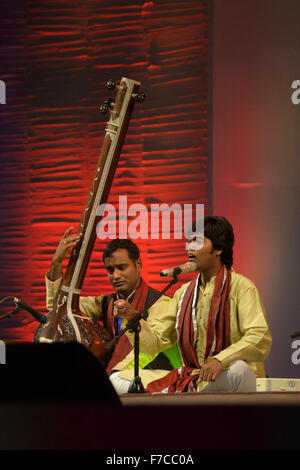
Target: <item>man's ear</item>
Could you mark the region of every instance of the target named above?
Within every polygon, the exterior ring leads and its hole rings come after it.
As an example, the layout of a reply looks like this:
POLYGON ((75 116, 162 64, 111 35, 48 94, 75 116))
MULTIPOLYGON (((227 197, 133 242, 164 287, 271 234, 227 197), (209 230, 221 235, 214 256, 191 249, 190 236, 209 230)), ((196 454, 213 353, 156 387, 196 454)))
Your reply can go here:
POLYGON ((137 269, 140 271, 142 268, 142 262, 140 257, 138 260, 136 260, 135 264, 137 269))
POLYGON ((216 256, 220 256, 222 254, 223 250, 215 250, 215 252, 216 256))

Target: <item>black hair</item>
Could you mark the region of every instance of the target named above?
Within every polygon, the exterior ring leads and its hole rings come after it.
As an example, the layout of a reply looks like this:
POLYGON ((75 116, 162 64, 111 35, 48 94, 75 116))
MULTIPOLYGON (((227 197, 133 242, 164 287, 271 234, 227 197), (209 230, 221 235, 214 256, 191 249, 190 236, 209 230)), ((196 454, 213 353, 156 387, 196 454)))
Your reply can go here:
POLYGON ((111 241, 110 241, 105 248, 103 254, 103 262, 104 262, 106 258, 112 255, 116 250, 121 249, 126 249, 129 257, 133 262, 137 261, 140 257, 140 253, 139 249, 135 243, 128 239, 115 239, 111 241))
POLYGON ((224 265, 229 269, 230 269, 233 263, 233 255, 234 235, 232 226, 229 222, 225 217, 215 216, 204 216, 204 236, 209 239, 210 239, 212 243, 215 250, 222 250, 221 256, 221 260, 224 265))

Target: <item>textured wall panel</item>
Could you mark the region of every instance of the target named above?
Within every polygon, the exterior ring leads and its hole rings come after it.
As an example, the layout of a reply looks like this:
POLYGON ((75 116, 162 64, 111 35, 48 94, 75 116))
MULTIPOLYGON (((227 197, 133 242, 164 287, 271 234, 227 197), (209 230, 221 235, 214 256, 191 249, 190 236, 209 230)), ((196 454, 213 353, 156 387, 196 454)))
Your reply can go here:
POLYGON ((289 0, 268 1, 248 0, 244 2, 217 0, 214 9, 214 25, 213 129, 214 140, 213 157, 213 205, 215 213, 221 213, 231 221, 235 230, 236 239, 234 255, 234 268, 255 282, 263 299, 273 340, 271 352, 265 363, 266 371, 269 377, 300 378, 299 351, 299 338, 292 340, 290 335, 300 330, 298 288, 300 272, 297 259, 300 233, 299 213, 300 209, 300 136, 299 132, 300 104, 296 105, 291 101, 292 81, 300 79, 299 61, 300 43, 299 19, 300 15, 300 3, 289 0))
MULTIPOLYGON (((71 224, 77 229, 87 197, 104 135, 105 120, 98 112, 99 106, 110 94, 104 85, 109 78, 119 79, 123 76, 140 80, 147 97, 146 102, 135 107, 108 202, 117 206, 120 194, 128 196, 128 204, 143 203, 149 210, 152 203, 207 203, 208 78, 208 1, 145 2, 119 1, 108 2, 92 0, 87 2, 38 0, 18 2, 13 0, 4 9, 1 21, 0 78, 7 84, 7 105, 1 105, 1 215, 1 296, 15 295, 38 309, 45 310, 44 275, 61 236, 71 224)), ((142 254, 145 278, 156 288, 165 285, 158 274, 163 267, 184 262, 184 240, 161 240, 136 240, 142 254)), ((91 295, 111 291, 101 263, 101 253, 107 241, 97 240, 84 283, 83 293, 91 295)), ((24 312, 0 323, 1 338, 24 339, 30 340, 37 324, 24 312)), ((9 309, 2 305, 1 315, 9 309)))

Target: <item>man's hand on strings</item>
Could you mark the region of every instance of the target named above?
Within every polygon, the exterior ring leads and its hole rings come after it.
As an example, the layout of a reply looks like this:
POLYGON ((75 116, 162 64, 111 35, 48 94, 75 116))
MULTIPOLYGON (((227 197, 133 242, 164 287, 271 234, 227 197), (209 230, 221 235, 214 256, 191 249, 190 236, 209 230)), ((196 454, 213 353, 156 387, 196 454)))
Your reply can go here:
POLYGON ((83 235, 82 233, 76 234, 71 234, 74 227, 70 227, 64 234, 60 242, 52 259, 51 266, 50 270, 48 274, 48 278, 52 281, 56 280, 62 276, 62 264, 67 255, 75 245, 79 242, 83 235))
POLYGON ((71 234, 72 231, 74 227, 70 227, 64 234, 58 246, 52 261, 54 263, 61 264, 71 250, 79 241, 82 237, 83 233, 75 234, 71 234))

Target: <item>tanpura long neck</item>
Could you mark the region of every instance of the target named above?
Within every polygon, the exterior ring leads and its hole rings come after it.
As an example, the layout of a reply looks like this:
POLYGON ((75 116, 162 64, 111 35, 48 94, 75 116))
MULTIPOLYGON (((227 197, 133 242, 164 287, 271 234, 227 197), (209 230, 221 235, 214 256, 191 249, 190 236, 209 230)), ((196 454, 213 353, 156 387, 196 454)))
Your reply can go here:
POLYGON ((82 286, 95 241, 96 239, 96 228, 101 218, 97 211, 99 205, 106 203, 110 190, 129 123, 135 101, 132 96, 138 92, 140 83, 131 79, 122 78, 110 118, 107 123, 106 132, 88 199, 81 220, 79 230, 83 235, 80 244, 73 248, 63 280, 62 289, 67 291, 71 291, 75 294, 79 294, 82 286))

